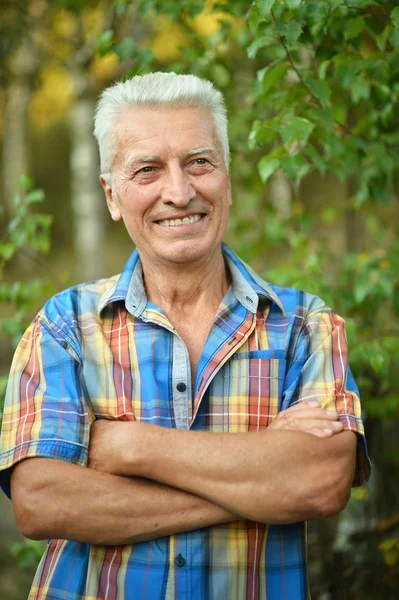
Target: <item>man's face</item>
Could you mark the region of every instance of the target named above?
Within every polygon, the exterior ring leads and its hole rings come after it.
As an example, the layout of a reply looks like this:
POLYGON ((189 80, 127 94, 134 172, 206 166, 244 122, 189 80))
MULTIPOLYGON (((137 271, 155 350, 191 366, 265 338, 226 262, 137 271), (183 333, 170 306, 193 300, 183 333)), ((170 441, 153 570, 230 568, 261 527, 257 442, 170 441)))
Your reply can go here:
POLYGON ((230 178, 223 160, 222 150, 216 139, 214 125, 210 115, 204 108, 178 107, 137 107, 124 110, 114 129, 116 140, 116 156, 114 160, 112 189, 102 180, 111 216, 116 221, 122 219, 143 260, 148 264, 195 263, 212 258, 219 246, 226 229, 231 201, 230 178))

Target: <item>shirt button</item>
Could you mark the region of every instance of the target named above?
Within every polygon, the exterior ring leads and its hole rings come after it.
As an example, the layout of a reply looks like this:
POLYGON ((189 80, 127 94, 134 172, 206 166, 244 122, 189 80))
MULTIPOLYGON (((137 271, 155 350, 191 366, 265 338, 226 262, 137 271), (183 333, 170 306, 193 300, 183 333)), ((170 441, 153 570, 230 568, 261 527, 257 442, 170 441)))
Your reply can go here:
POLYGON ((185 560, 181 555, 180 553, 176 558, 175 560, 175 564, 179 567, 183 567, 184 566, 186 561, 185 560))
POLYGON ((186 384, 183 382, 179 382, 176 387, 179 392, 185 392, 187 388, 186 384))

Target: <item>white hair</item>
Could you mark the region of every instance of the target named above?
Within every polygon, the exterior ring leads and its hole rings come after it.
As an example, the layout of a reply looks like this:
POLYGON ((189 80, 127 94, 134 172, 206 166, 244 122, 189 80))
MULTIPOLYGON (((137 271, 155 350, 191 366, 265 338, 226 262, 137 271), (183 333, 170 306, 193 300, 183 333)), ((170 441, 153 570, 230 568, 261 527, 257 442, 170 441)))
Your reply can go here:
POLYGON ((214 122, 216 137, 222 148, 225 163, 228 168, 230 160, 228 133, 227 111, 222 93, 215 88, 211 82, 193 75, 159 72, 140 76, 136 76, 123 82, 119 82, 105 89, 102 93, 97 104, 94 122, 94 133, 99 147, 102 177, 111 178, 112 166, 116 151, 115 145, 114 126, 123 110, 130 107, 141 106, 160 106, 164 105, 202 107, 208 110, 214 122))

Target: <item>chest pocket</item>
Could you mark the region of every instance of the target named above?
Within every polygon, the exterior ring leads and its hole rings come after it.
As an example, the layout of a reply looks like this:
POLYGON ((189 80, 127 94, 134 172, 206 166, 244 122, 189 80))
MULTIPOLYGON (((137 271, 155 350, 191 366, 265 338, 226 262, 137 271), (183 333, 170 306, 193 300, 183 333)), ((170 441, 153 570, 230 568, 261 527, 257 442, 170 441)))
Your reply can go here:
POLYGON ((217 432, 245 432, 265 429, 277 414, 281 407, 286 367, 285 350, 262 350, 237 353, 225 364, 216 376, 209 387, 206 400, 203 404, 202 425, 206 429, 217 432))

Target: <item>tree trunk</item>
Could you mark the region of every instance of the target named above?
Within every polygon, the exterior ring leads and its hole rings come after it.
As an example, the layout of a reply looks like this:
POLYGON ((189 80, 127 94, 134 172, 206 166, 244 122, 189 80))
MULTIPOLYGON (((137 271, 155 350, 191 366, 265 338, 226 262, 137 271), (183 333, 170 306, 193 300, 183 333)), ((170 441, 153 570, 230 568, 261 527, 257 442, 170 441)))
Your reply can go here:
MULTIPOLYGON (((93 134, 94 102, 83 94, 77 99, 71 114, 71 182, 72 196, 74 251, 76 258, 76 264, 75 275, 78 281, 91 280, 104 275, 104 257, 105 221, 106 214, 104 202, 98 180, 99 171, 97 150, 93 134)), ((79 89, 79 81, 80 75, 77 75, 77 89, 79 89)))
POLYGON ((10 83, 6 93, 5 120, 3 151, 4 203, 9 216, 13 215, 13 199, 17 189, 17 182, 20 176, 28 170, 27 132, 28 118, 28 110, 33 76, 36 69, 36 63, 29 39, 25 39, 16 51, 10 62, 10 83))

